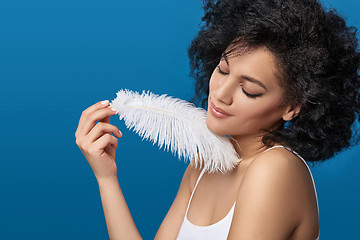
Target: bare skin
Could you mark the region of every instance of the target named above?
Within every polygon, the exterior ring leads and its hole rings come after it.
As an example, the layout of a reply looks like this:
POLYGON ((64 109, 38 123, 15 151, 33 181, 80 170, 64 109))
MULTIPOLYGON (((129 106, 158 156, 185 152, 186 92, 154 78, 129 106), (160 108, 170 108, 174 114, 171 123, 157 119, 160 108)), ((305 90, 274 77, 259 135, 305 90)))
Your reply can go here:
POLYGON ((76 139, 76 143, 86 158, 93 171, 98 182, 102 203, 109 235, 110 239, 142 239, 136 227, 119 185, 117 177, 117 169, 115 161, 116 148, 118 147, 118 140, 115 138, 123 136, 117 127, 110 124, 110 116, 115 115, 116 112, 107 107, 109 103, 108 101, 103 104, 99 102, 91 106, 84 111, 81 116, 78 127, 75 134, 76 139), (114 133, 115 137, 110 133, 114 133))
MULTIPOLYGON (((282 89, 274 73, 276 66, 272 55, 264 48, 259 48, 248 54, 223 60, 219 63, 222 73, 216 68, 210 80, 209 107, 212 102, 230 114, 229 118, 218 118, 208 110, 206 122, 209 129, 219 135, 230 135, 233 139, 233 144, 243 161, 232 171, 225 174, 204 174, 197 187, 189 207, 188 220, 194 224, 201 226, 206 226, 216 223, 225 216, 236 200, 235 208, 228 239, 251 239, 268 240, 289 239, 293 240, 314 239, 318 236, 319 227, 315 196, 310 175, 305 165, 297 156, 285 149, 277 148, 264 153, 265 147, 261 141, 262 134, 260 129, 275 129, 284 121, 290 120, 300 112, 300 106, 281 106, 282 89), (265 88, 243 77, 243 74, 257 79, 265 88), (262 96, 250 98, 246 93, 262 96)), ((117 137, 122 137, 118 129, 110 123, 110 116, 116 113, 99 102, 83 111, 76 134, 76 142, 91 166, 98 181, 108 231, 111 239, 141 239, 121 191, 116 174, 115 153, 118 143, 117 137)), ((196 169, 190 163, 185 172, 176 197, 154 239, 176 239, 182 224, 190 197, 201 169, 196 169)))
MULTIPOLYGON (((225 175, 221 174, 212 174, 204 173, 194 193, 188 212, 188 220, 194 224, 200 226, 209 226, 221 220, 227 215, 236 200, 234 216, 228 239, 315 239, 318 234, 318 219, 315 193, 313 190, 311 177, 304 163, 292 153, 282 148, 276 148, 265 153, 261 153, 249 159, 245 159, 231 172, 225 175), (286 163, 291 163, 291 166, 286 169, 280 179, 287 179, 289 182, 285 195, 292 196, 286 203, 286 205, 277 204, 278 198, 268 198, 264 199, 267 205, 273 205, 275 210, 278 211, 273 217, 269 216, 269 222, 274 221, 276 226, 263 232, 263 236, 255 234, 260 233, 259 228, 260 224, 253 223, 260 220, 255 218, 251 219, 255 213, 248 208, 248 214, 246 220, 240 218, 245 214, 238 211, 245 212, 252 195, 252 189, 243 185, 245 176, 253 182, 251 185, 261 185, 262 178, 258 178, 254 179, 246 175, 248 169, 254 163, 253 167, 261 166, 263 161, 278 161, 280 156, 287 159, 286 163), (280 217, 276 214, 289 211, 291 214, 280 217), (251 224, 255 228, 250 230, 251 224), (235 219, 238 215, 240 220, 235 219), (237 234, 238 230, 242 233, 237 234), (261 161, 256 164, 255 161, 261 161)), ((201 170, 197 169, 193 171, 190 182, 191 193, 201 170)), ((264 221, 265 215, 260 217, 264 221)), ((254 206, 257 207, 261 204, 254 206)))
POLYGON ((299 113, 301 106, 281 105, 283 91, 276 76, 276 65, 275 60, 271 53, 264 47, 260 47, 246 54, 235 57, 223 58, 213 73, 210 79, 208 105, 214 104, 232 116, 225 118, 216 118, 208 108, 207 125, 210 130, 220 135, 229 135, 233 137, 233 145, 243 160, 233 172, 225 175, 220 174, 204 175, 203 184, 199 183, 198 197, 195 192, 189 210, 187 219, 197 225, 206 226, 215 223, 225 217, 236 200, 236 204, 232 224, 229 232, 228 239, 316 239, 318 232, 318 220, 315 195, 310 175, 304 163, 296 156, 285 149, 275 149, 264 153, 265 147, 261 140, 263 134, 260 129, 276 129, 285 121, 291 120, 299 113), (257 81, 248 80, 249 76, 257 81))
MULTIPOLYGON (((234 214, 229 233, 228 239, 275 239, 314 239, 318 236, 319 226, 315 193, 313 189, 312 181, 306 166, 297 156, 285 149, 273 149, 264 153, 265 147, 261 140, 262 136, 261 129, 276 129, 284 122, 296 117, 300 110, 299 106, 283 106, 281 102, 283 91, 276 77, 276 66, 273 56, 264 48, 258 48, 248 54, 232 58, 221 60, 218 67, 213 73, 210 80, 208 106, 212 103, 232 116, 225 118, 218 118, 212 114, 209 106, 206 122, 209 129, 219 135, 229 135, 235 139, 233 143, 236 150, 243 159, 236 169, 226 174, 204 174, 193 196, 188 213, 188 220, 197 226, 207 226, 215 223, 225 217, 236 200, 234 214), (258 80, 264 87, 243 77, 249 76, 258 80), (248 94, 259 96, 253 99, 248 94)), ((183 190, 181 186, 173 204, 159 229, 155 239, 175 239, 181 227, 182 223, 190 197, 201 169, 195 169, 189 165, 190 177, 190 190, 183 190)), ((188 182, 184 178, 182 184, 188 182)))

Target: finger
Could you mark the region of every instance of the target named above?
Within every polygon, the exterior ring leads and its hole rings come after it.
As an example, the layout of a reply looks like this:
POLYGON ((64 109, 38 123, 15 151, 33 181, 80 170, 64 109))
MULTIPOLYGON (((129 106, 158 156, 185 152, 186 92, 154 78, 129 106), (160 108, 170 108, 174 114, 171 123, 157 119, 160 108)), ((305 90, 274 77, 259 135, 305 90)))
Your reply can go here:
POLYGON ((111 135, 112 134, 106 133, 98 139, 93 143, 96 148, 96 149, 102 150, 106 148, 107 146, 111 146, 116 149, 118 146, 118 139, 111 135))
POLYGON ((122 134, 119 129, 115 126, 108 123, 98 122, 95 126, 87 135, 87 141, 91 143, 94 142, 105 134, 108 133, 112 133, 117 137, 122 137, 122 134))
POLYGON ((77 137, 78 134, 83 132, 84 121, 85 123, 87 120, 87 116, 91 115, 94 112, 100 109, 102 109, 108 107, 109 103, 108 99, 103 101, 100 101, 94 104, 83 111, 79 121, 78 127, 76 131, 75 136, 77 137))
POLYGON ((79 135, 82 136, 87 135, 95 125, 97 121, 116 114, 117 113, 109 108, 101 108, 89 114, 85 114, 84 119, 79 130, 79 135))
MULTIPOLYGON (((104 118, 99 120, 99 122, 110 123, 110 117, 112 116, 108 116, 104 118)), ((111 107, 109 106, 107 107, 111 109, 111 107)))
POLYGON ((102 136, 107 133, 113 133, 114 135, 115 136, 119 138, 122 137, 122 134, 120 130, 115 126, 108 123, 98 122, 95 126, 87 135, 87 141, 92 142, 94 142, 102 136))

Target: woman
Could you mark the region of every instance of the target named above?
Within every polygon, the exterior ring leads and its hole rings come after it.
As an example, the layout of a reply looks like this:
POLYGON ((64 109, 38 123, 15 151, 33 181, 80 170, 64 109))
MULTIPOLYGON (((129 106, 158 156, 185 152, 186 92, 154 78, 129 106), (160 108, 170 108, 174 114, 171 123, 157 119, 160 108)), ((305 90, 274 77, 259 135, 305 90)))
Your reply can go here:
MULTIPOLYGON (((317 0, 220 0, 204 2, 204 24, 189 48, 192 75, 196 80, 196 90, 193 102, 201 102, 203 107, 208 106, 206 124, 211 131, 219 135, 228 135, 242 160, 235 169, 225 174, 215 173, 206 173, 191 163, 186 170, 176 197, 154 239, 317 239, 319 235, 319 224, 318 205, 315 184, 305 159, 310 163, 325 161, 341 150, 350 146, 353 134, 352 126, 359 116, 359 77, 358 73, 360 56, 357 50, 356 28, 347 27, 343 19, 334 11, 325 11, 317 0)), ((107 107, 109 101, 94 104, 83 112, 76 133, 76 142, 91 166, 98 181, 104 211, 110 239, 141 239, 120 189, 116 174, 115 153, 118 143, 117 137, 123 136, 117 127, 110 124, 110 116, 117 113, 107 107)))

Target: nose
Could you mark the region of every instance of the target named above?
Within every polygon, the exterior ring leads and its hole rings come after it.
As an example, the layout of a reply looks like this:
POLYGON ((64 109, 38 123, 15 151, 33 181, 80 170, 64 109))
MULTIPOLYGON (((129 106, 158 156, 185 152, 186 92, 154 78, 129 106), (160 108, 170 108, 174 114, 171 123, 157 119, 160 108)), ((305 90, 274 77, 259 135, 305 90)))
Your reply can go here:
POLYGON ((216 85, 214 90, 213 88, 213 96, 219 101, 223 102, 224 104, 231 105, 233 100, 233 92, 235 88, 234 82, 228 77, 222 81, 219 81, 216 85))

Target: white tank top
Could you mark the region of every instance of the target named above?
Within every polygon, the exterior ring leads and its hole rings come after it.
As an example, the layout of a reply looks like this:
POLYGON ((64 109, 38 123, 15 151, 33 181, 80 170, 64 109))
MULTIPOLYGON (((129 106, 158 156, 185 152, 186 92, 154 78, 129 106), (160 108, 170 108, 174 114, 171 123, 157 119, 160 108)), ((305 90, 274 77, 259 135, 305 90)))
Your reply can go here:
MULTIPOLYGON (((232 207, 228 213, 224 218, 217 222, 211 225, 207 226, 199 226, 192 223, 188 220, 187 215, 190 204, 191 201, 196 188, 201 178, 204 173, 205 167, 201 172, 198 178, 195 186, 190 198, 185 215, 183 222, 177 237, 177 240, 222 240, 222 239, 226 240, 229 233, 230 228, 236 203, 236 200, 232 207)), ((284 146, 278 146, 274 146, 264 151, 265 152, 273 148, 282 147, 292 152, 300 158, 304 162, 308 169, 311 175, 316 197, 317 203, 318 215, 319 211, 317 195, 315 183, 311 171, 306 162, 300 155, 291 149, 284 146)), ((319 235, 318 237, 314 240, 319 240, 319 235)))

